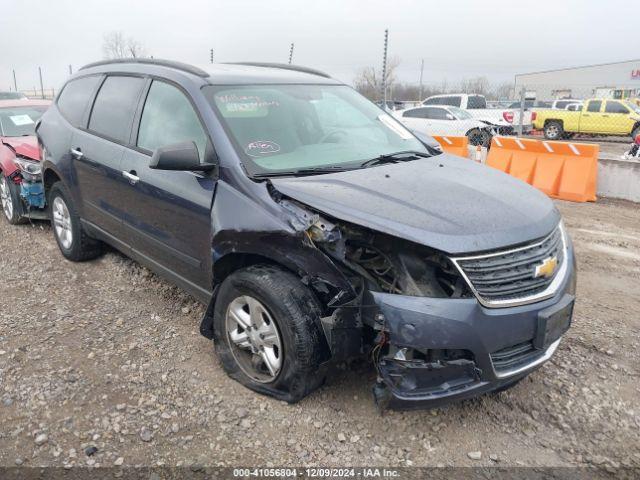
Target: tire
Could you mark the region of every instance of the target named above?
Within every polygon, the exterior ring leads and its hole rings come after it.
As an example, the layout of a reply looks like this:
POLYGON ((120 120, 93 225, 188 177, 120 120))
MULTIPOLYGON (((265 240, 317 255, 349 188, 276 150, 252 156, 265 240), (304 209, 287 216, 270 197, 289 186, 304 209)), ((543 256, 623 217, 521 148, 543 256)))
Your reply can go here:
MULTIPOLYGON (((249 267, 235 272, 225 279, 221 285, 216 299, 213 322, 215 351, 226 373, 241 384, 254 391, 292 403, 299 401, 324 383, 324 373, 320 366, 325 359, 328 348, 320 324, 321 310, 317 300, 308 288, 294 275, 275 267, 262 265, 249 267), (267 368, 268 347, 259 347, 256 332, 268 327, 265 318, 275 327, 279 342, 278 355, 280 365, 277 371, 267 368), (247 319, 262 318, 263 325, 245 330, 233 318, 240 318, 230 312, 238 312, 243 316, 243 324, 247 319), (257 317, 249 316, 257 307, 254 300, 264 308, 257 317), (238 308, 247 301, 240 313, 238 308), (253 334, 253 341, 247 338, 253 334)), ((272 347, 271 354, 277 351, 272 347)))
POLYGON ((491 135, 487 132, 478 128, 471 129, 466 135, 470 145, 474 146, 478 146, 478 145, 486 147, 488 146, 491 140, 491 135))
POLYGON ((19 187, 12 181, 3 175, 0 170, 0 205, 3 215, 11 225, 25 224, 28 219, 20 215, 21 207, 21 201, 19 193, 19 187))
POLYGON ((544 129, 544 135, 546 139, 551 140, 559 140, 563 138, 564 134, 563 126, 561 122, 557 121, 550 121, 545 124, 544 129))
POLYGON ((50 188, 49 199, 49 206, 50 218, 55 238, 59 248, 64 257, 71 261, 78 262, 90 260, 99 256, 102 252, 102 245, 99 241, 89 237, 82 227, 78 213, 65 186, 61 182, 57 182, 50 188))

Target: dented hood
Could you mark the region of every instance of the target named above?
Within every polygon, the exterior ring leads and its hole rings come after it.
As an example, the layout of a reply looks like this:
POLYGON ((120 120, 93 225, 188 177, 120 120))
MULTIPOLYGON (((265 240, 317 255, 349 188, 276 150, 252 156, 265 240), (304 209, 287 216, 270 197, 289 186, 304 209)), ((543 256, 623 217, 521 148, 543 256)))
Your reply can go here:
POLYGON ((40 153, 36 136, 23 136, 19 137, 2 137, 1 139, 2 143, 9 146, 19 155, 35 160, 40 160, 40 153))
POLYGON ((547 196, 525 183, 499 171, 459 157, 442 154, 435 157, 369 168, 315 176, 272 179, 273 186, 283 194, 335 218, 425 245, 452 254, 476 252, 506 247, 537 239, 549 234, 561 219, 552 202, 547 196))

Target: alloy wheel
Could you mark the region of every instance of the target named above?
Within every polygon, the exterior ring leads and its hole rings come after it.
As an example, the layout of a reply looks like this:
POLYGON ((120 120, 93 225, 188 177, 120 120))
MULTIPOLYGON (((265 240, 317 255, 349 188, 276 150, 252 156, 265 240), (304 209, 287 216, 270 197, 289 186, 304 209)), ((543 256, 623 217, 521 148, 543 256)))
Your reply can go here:
POLYGON ((547 135, 547 137, 555 139, 559 136, 559 128, 555 125, 551 125, 549 126, 548 126, 546 131, 547 135))
POLYGON ((261 383, 271 383, 279 376, 283 361, 283 350, 278 328, 272 316, 263 304, 252 296, 244 295, 234 299, 228 306, 225 321, 227 335, 233 356, 237 363, 244 373, 254 380, 261 383))
POLYGON ((9 184, 7 178, 3 176, 2 178, 2 182, 0 182, 0 199, 2 206, 3 211, 7 219, 11 220, 13 216, 13 203, 9 184))
POLYGON ((64 201, 61 197, 56 197, 53 203, 52 207, 54 228, 58 239, 62 247, 67 250, 73 245, 73 236, 70 213, 64 201))

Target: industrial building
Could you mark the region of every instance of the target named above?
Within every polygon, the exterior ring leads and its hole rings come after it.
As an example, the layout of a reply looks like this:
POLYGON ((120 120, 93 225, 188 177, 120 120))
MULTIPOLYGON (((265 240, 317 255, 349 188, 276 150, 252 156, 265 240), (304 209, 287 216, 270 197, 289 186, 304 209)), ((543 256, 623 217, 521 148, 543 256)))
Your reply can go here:
POLYGON ((523 87, 527 93, 527 97, 539 100, 550 100, 560 98, 584 98, 595 97, 623 99, 633 97, 640 97, 640 59, 619 62, 567 68, 529 73, 515 75, 515 86, 514 90, 516 97, 523 87))

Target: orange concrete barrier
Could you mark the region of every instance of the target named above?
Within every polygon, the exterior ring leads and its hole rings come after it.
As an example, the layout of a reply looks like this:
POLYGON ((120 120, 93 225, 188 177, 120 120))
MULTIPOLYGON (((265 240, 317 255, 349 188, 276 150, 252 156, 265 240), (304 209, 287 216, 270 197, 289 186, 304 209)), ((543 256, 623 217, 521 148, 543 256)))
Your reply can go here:
POLYGON ((518 178, 536 187, 551 197, 561 199, 579 202, 596 201, 597 165, 599 153, 599 145, 591 144, 537 140, 512 137, 496 137, 492 141, 486 164, 518 178))
POLYGON ((468 138, 465 136, 457 137, 459 136, 433 136, 440 144, 445 152, 463 157, 468 159, 468 138))

